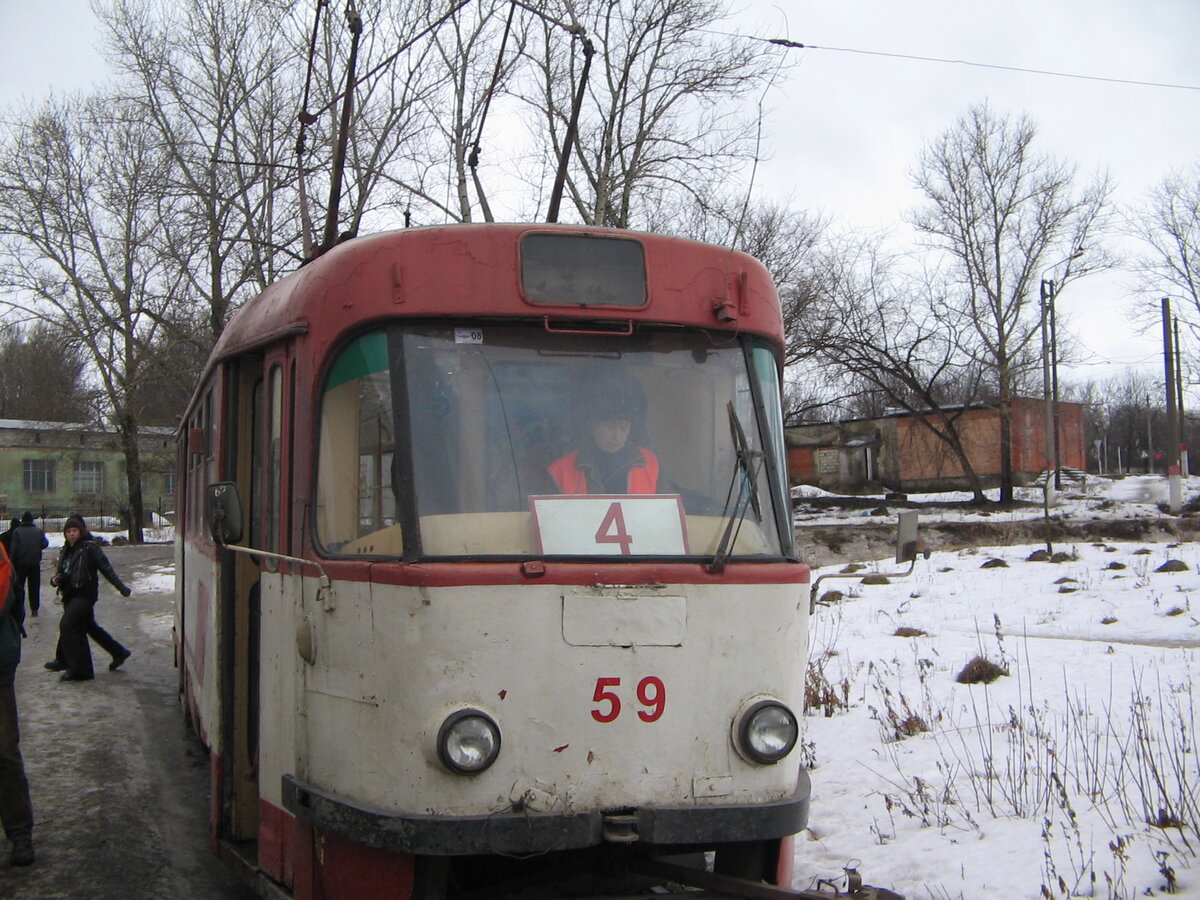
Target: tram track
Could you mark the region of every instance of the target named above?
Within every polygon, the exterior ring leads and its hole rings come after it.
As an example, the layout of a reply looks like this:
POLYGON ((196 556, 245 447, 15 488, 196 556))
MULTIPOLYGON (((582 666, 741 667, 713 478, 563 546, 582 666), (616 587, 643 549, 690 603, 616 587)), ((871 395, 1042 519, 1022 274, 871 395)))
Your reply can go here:
POLYGON ((628 860, 596 877, 599 893, 587 890, 578 879, 581 873, 573 872, 562 882, 552 873, 541 873, 530 881, 496 885, 451 896, 451 900, 625 900, 660 900, 664 897, 679 897, 685 900, 904 900, 903 896, 884 888, 865 885, 855 869, 845 869, 844 889, 832 882, 821 882, 817 889, 796 889, 714 872, 691 866, 646 857, 628 860))

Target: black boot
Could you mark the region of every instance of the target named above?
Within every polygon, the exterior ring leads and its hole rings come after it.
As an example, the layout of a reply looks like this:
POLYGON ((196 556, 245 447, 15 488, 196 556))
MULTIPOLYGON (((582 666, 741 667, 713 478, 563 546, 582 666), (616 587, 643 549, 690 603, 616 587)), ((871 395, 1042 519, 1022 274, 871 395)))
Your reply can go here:
POLYGON ((15 867, 20 866, 30 866, 35 860, 35 855, 30 834, 12 838, 12 848, 10 856, 10 865, 15 867))

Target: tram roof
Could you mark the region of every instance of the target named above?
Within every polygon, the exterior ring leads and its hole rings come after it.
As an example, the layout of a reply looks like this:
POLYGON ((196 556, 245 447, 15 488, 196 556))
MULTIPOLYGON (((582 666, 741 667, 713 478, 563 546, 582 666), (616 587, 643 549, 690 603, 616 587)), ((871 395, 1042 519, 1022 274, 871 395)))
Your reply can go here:
POLYGON ((542 224, 471 224, 414 228, 348 240, 270 286, 240 307, 215 347, 213 361, 273 342, 291 333, 340 332, 360 322, 396 317, 571 317, 642 322, 668 322, 717 330, 750 331, 781 344, 783 333, 777 292, 764 266, 748 254, 681 238, 614 229, 542 224), (531 232, 632 239, 644 247, 647 273, 647 302, 636 308, 590 307, 528 302, 520 288, 520 239, 531 232))

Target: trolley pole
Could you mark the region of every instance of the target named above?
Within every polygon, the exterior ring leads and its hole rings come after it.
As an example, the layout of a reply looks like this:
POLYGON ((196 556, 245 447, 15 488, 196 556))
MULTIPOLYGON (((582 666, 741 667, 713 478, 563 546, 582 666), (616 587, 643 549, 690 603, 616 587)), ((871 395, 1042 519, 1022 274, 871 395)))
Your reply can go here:
POLYGON ((1175 373, 1174 369, 1170 306, 1169 298, 1162 298, 1162 307, 1163 334, 1168 434, 1167 441, 1166 462, 1169 479, 1169 512, 1178 516, 1182 508, 1182 491, 1179 460, 1179 423, 1176 411, 1175 373))

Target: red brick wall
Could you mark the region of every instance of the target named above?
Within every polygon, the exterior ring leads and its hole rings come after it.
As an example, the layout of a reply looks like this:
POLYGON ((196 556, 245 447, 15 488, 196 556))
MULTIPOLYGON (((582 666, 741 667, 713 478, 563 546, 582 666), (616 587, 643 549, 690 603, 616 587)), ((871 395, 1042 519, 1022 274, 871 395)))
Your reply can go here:
POLYGON ((787 451, 788 468, 789 480, 791 484, 817 484, 816 476, 814 452, 812 448, 792 448, 787 451))
MULTIPOLYGON (((937 437, 920 421, 910 416, 897 420, 898 455, 900 462, 901 477, 904 481, 960 477, 964 473, 961 465, 948 444, 937 437)), ((999 472, 999 417, 993 410, 967 410, 954 419, 962 443, 978 475, 999 472)))
MULTIPOLYGON (((904 481, 957 477, 963 474, 962 467, 945 442, 938 439, 917 418, 903 417, 897 420, 897 435, 901 477, 904 481)), ((1045 451, 1044 404, 1037 400, 1018 400, 1013 402, 1012 451, 1014 473, 1037 473, 1048 467, 1050 458, 1045 451)), ((967 410, 955 419, 959 435, 978 475, 986 477, 1000 475, 1000 422, 998 410, 992 409, 967 410)), ((1060 403, 1058 408, 1060 465, 1082 469, 1087 465, 1082 405, 1060 403)))

